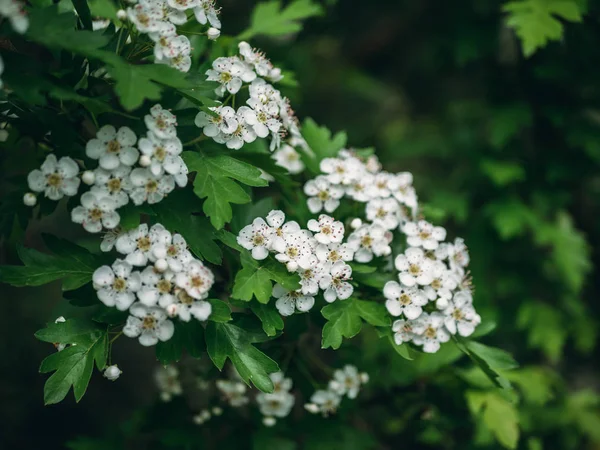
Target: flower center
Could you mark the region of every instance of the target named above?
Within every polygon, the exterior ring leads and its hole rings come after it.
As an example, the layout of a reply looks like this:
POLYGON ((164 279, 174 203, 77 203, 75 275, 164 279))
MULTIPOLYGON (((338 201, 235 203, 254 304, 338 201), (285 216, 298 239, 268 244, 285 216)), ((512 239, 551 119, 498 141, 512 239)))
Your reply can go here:
POLYGON ((160 116, 156 118, 156 122, 155 123, 157 127, 157 128, 161 129, 161 130, 166 128, 167 126, 167 124, 165 120, 160 116))
POLYGON ((289 162, 293 162, 298 160, 299 159, 299 155, 298 154, 294 152, 290 152, 287 156, 286 158, 289 162))
POLYGON ((363 236, 361 240, 361 246, 365 247, 366 248, 370 248, 373 242, 373 238, 367 235, 365 236, 363 236))
POLYGON ((437 334, 436 329, 431 326, 428 326, 424 333, 425 337, 431 339, 435 338, 437 334))
POLYGON ((325 201, 329 199, 329 193, 326 191, 320 191, 317 195, 318 199, 322 201, 325 201))
POLYGON ((220 75, 220 80, 222 83, 226 83, 232 80, 232 78, 233 78, 231 74, 227 72, 222 72, 220 75))
POLYGON ((378 218, 382 218, 386 216, 387 214, 387 213, 383 208, 379 208, 376 213, 376 217, 378 218))
POLYGON ((461 320, 463 317, 462 311, 459 309, 454 309, 454 311, 452 313, 452 317, 456 320, 461 320))
POLYGON ((438 290, 442 287, 442 283, 440 279, 434 279, 431 284, 432 288, 436 290, 438 290))
POLYGON ((178 252, 178 247, 175 245, 170 245, 167 250, 167 256, 172 257, 174 257, 178 255, 179 251, 178 252))
POLYGON ((107 144, 106 151, 110 153, 117 153, 120 151, 121 147, 121 146, 117 140, 112 140, 107 144))
POLYGON ((419 234, 420 239, 425 240, 430 238, 432 234, 426 231, 421 231, 419 234))
POLYGON ((190 283, 193 288, 200 288, 204 285, 204 281, 202 277, 198 276, 195 276, 191 278, 190 283))
POLYGON ((166 150, 161 146, 162 147, 157 147, 154 152, 154 155, 156 159, 162 162, 165 158, 167 154, 166 150))
POLYGON ((412 275, 419 275, 421 272, 421 270, 419 266, 415 264, 410 264, 409 267, 409 273, 412 275))
POLYGON ((139 13, 137 16, 138 21, 143 25, 146 26, 148 26, 150 22, 150 20, 149 16, 143 13, 139 13))
POLYGON ((165 294, 170 292, 171 290, 172 285, 171 284, 168 280, 162 279, 157 284, 157 288, 160 293, 165 294))
POLYGON ((339 260, 341 259, 341 255, 335 250, 332 250, 329 254, 329 260, 334 262, 339 260))
POLYGON ((403 305, 409 305, 411 302, 411 297, 407 294, 403 293, 405 294, 401 294, 399 298, 399 302, 403 305))
POLYGON ((268 120, 268 116, 262 111, 257 114, 257 118, 259 122, 264 123, 268 120))
POLYGON ((111 178, 107 183, 107 187, 110 193, 117 193, 121 191, 121 180, 118 178, 111 178))
POLYGON ((116 278, 114 282, 113 283, 113 289, 118 292, 122 292, 126 290, 127 285, 126 281, 122 278, 116 278))
POLYGON ((153 329, 156 325, 156 319, 152 316, 148 315, 147 317, 146 315, 142 321, 142 325, 141 325, 143 329, 153 329))
POLYGON ((264 238, 262 235, 258 235, 258 234, 254 236, 252 241, 255 246, 262 246, 264 243, 264 238))
POLYGON ((328 235, 332 233, 332 229, 328 226, 323 226, 321 229, 321 233, 328 235))
POLYGON ((146 184, 146 191, 149 193, 153 193, 157 191, 158 189, 158 185, 157 181, 153 180, 149 180, 146 184))
POLYGON ((63 180, 62 176, 56 173, 53 173, 47 176, 47 184, 53 187, 57 188, 61 185, 63 180))
POLYGON ((98 208, 94 208, 89 211, 89 216, 92 221, 100 221, 103 215, 102 211, 98 208))
POLYGON ((287 255, 291 258, 296 258, 299 254, 299 250, 295 247, 291 247, 286 250, 287 255))

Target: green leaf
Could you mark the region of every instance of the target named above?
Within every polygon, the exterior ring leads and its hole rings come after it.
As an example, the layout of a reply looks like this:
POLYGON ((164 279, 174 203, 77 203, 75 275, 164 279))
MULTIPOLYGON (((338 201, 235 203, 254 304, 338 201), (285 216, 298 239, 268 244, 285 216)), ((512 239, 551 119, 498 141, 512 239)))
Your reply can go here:
POLYGON ((456 336, 454 340, 459 349, 469 356, 474 363, 481 369, 496 386, 502 389, 510 389, 510 382, 498 371, 509 370, 518 367, 518 364, 509 353, 501 349, 490 347, 474 341, 466 341, 456 336))
POLYGON ((306 118, 302 125, 301 132, 309 147, 310 151, 301 150, 301 156, 307 167, 314 175, 320 173, 319 163, 322 159, 330 157, 335 157, 339 151, 346 145, 347 140, 347 136, 345 132, 339 132, 332 136, 332 132, 325 127, 321 127, 314 122, 311 118, 306 118))
POLYGON ((246 40, 258 35, 276 36, 298 32, 302 29, 301 20, 322 14, 322 9, 320 5, 309 0, 294 0, 282 9, 280 0, 271 0, 271 1, 259 3, 253 11, 249 28, 241 33, 238 38, 242 40, 246 40))
POLYGON ((466 392, 467 403, 473 416, 481 416, 485 425, 492 433, 499 443, 504 447, 510 449, 516 449, 519 440, 518 413, 515 406, 498 393, 494 391, 488 391, 484 392, 471 390, 466 392))
POLYGON ((251 309, 260 320, 262 324, 262 327, 267 336, 274 336, 284 328, 284 322, 276 308, 272 305, 267 305, 253 302, 251 305, 251 309))
POLYGON ((483 173, 491 179, 496 186, 505 186, 525 179, 525 171, 523 167, 517 163, 511 162, 486 159, 481 162, 481 169, 483 173))
POLYGON ((273 281, 277 282, 285 288, 291 291, 299 289, 299 277, 297 274, 288 272, 284 265, 272 259, 268 259, 261 261, 257 261, 251 258, 248 252, 243 252, 241 258, 242 268, 236 275, 233 288, 232 298, 240 300, 249 301, 255 298, 261 303, 268 303, 272 294, 273 281))
POLYGON ((546 404, 554 398, 554 388, 558 377, 549 368, 530 366, 504 373, 505 376, 512 382, 517 385, 522 394, 525 401, 530 404, 538 406, 542 406, 546 404))
POLYGON ((90 10, 88 5, 87 0, 72 0, 72 3, 85 29, 92 30, 92 20, 90 10))
POLYGON ((522 304, 517 315, 517 326, 526 331, 528 338, 528 344, 531 348, 540 349, 551 361, 555 363, 559 361, 568 335, 565 325, 564 316, 562 312, 551 306, 541 302, 530 301, 522 304))
POLYGON ((233 179, 248 185, 256 187, 265 186, 269 184, 261 176, 260 170, 248 164, 230 156, 221 154, 215 155, 207 155, 203 153, 191 152, 184 152, 183 157, 190 171, 197 172, 194 182, 194 193, 200 198, 206 198, 203 205, 203 211, 210 219, 212 224, 217 230, 223 228, 224 224, 230 222, 232 218, 232 211, 231 204, 242 204, 250 202, 251 198, 233 179))
POLYGON ((268 374, 279 371, 277 363, 252 345, 253 339, 243 328, 231 323, 221 323, 209 322, 206 328, 206 336, 207 350, 210 358, 219 370, 223 369, 226 359, 230 359, 242 379, 249 385, 251 381, 258 389, 264 392, 272 392, 274 386, 268 374))
POLYGON ((46 405, 61 402, 72 386, 76 401, 79 402, 85 393, 93 370, 94 362, 100 371, 105 367, 108 354, 108 335, 105 328, 90 322, 81 322, 70 319, 63 323, 55 323, 48 325, 46 329, 39 330, 36 335, 40 340, 57 343, 74 344, 45 358, 42 362, 40 368, 41 373, 55 372, 46 382, 44 388, 44 401, 46 405))
POLYGON ((62 289, 66 291, 77 289, 91 280, 93 272, 102 265, 103 260, 90 253, 85 249, 67 241, 54 238, 54 250, 64 249, 60 254, 50 254, 42 253, 36 250, 20 246, 17 247, 18 254, 25 266, 0 266, 0 281, 17 287, 28 286, 40 286, 56 280, 63 280, 62 289))
POLYGON ((552 40, 556 41, 561 39, 563 35, 563 25, 559 19, 571 22, 582 22, 582 12, 577 0, 519 0, 506 3, 502 10, 508 14, 506 22, 508 26, 513 28, 522 42, 523 53, 527 57, 531 56, 538 49, 544 47, 552 40))
POLYGON ((202 325, 199 321, 193 319, 189 322, 185 322, 179 321, 175 323, 175 329, 173 337, 166 341, 157 343, 155 349, 157 359, 164 365, 179 361, 185 350, 191 357, 199 358, 204 352, 204 331, 202 325))
POLYGON ((362 327, 362 319, 374 326, 390 326, 391 320, 384 306, 374 302, 359 300, 354 298, 350 298, 345 300, 337 300, 333 303, 324 307, 321 311, 323 316, 328 320, 324 326, 322 332, 322 348, 326 348, 330 347, 336 349, 341 346, 343 337, 351 338, 358 334, 362 327))
POLYGON ((117 16, 118 9, 115 4, 110 0, 88 0, 89 7, 93 16, 101 17, 109 19, 113 21, 120 21, 117 16))
POLYGON ((214 321, 215 322, 224 323, 232 320, 231 314, 231 310, 228 304, 221 300, 215 299, 206 299, 211 304, 212 310, 208 320, 214 321))

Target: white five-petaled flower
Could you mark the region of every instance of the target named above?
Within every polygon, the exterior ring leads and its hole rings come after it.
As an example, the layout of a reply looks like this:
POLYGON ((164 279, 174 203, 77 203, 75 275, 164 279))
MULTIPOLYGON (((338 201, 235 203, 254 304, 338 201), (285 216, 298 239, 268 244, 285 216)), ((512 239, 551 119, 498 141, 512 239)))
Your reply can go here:
POLYGON ((388 184, 390 190, 393 196, 401 203, 412 209, 416 208, 417 204, 417 197, 415 189, 412 185, 413 177, 410 172, 401 172, 391 178, 388 184))
POLYGON ((196 19, 200 24, 204 25, 208 22, 211 26, 217 29, 221 29, 221 23, 218 17, 218 11, 215 7, 215 0, 200 0, 199 4, 195 9, 194 7, 194 12, 196 19))
POLYGON ((237 127, 229 134, 219 134, 213 138, 218 143, 223 143, 230 149, 238 150, 246 143, 250 143, 256 140, 256 134, 252 128, 246 123, 244 118, 238 114, 236 114, 236 119, 237 127))
POLYGON ((272 156, 278 166, 282 167, 285 169, 287 169, 290 174, 297 174, 302 172, 305 168, 305 166, 301 159, 300 154, 291 145, 283 144, 278 150, 274 152, 272 156))
POLYGON ((141 345, 146 346, 152 346, 158 343, 159 341, 163 342, 168 340, 174 335, 174 327, 173 322, 169 320, 164 309, 156 306, 147 306, 138 302, 132 305, 129 310, 130 314, 123 329, 123 334, 132 338, 137 337, 141 345))
POLYGON ((141 276, 139 272, 133 271, 132 265, 124 261, 118 259, 110 266, 102 266, 95 271, 92 278, 94 287, 97 291, 97 296, 105 305, 110 307, 114 306, 119 310, 123 311, 128 309, 134 303, 137 293, 141 287, 141 276))
POLYGON ((354 249, 348 244, 343 244, 331 243, 327 245, 319 244, 315 250, 315 254, 320 262, 326 264, 334 264, 339 261, 352 261, 354 257, 354 249))
POLYGON ((464 276, 466 266, 469 264, 470 259, 468 250, 462 238, 456 238, 454 243, 443 243, 436 249, 435 254, 438 259, 448 259, 449 264, 451 269, 459 275, 464 276))
POLYGON ((413 321, 404 319, 394 320, 392 327, 394 334, 394 340, 397 345, 401 345, 412 340, 414 335, 412 328, 413 321))
POLYGON ((215 81, 221 84, 215 91, 218 96, 223 96, 226 90, 231 94, 237 93, 244 82, 252 82, 256 77, 256 73, 248 67, 237 57, 219 57, 213 61, 212 68, 206 71, 207 81, 215 81))
POLYGON ((253 223, 244 227, 240 232, 237 238, 237 243, 246 249, 251 251, 253 259, 262 260, 268 256, 274 233, 274 230, 261 218, 259 217, 254 219, 253 223))
POLYGON ((80 197, 81 205, 74 208, 71 212, 71 218, 73 222, 82 224, 85 230, 91 233, 96 233, 101 231, 103 227, 110 230, 116 227, 120 221, 120 216, 115 210, 117 206, 113 199, 107 196, 103 196, 90 192, 86 192, 80 197))
POLYGON ((131 167, 122 164, 112 170, 106 170, 100 167, 94 170, 94 184, 90 191, 99 196, 105 196, 113 199, 117 207, 125 206, 129 201, 129 193, 132 187, 129 176, 131 171, 131 167))
POLYGON ((366 215, 368 220, 380 225, 388 230, 392 230, 398 227, 400 220, 400 215, 401 211, 400 206, 394 198, 374 198, 369 200, 366 206, 366 215))
POLYGON ((139 160, 139 152, 134 146, 137 140, 135 133, 129 127, 121 127, 118 131, 111 125, 106 125, 98 130, 96 137, 87 142, 86 147, 86 155, 90 158, 98 161, 100 167, 108 171, 116 169, 120 165, 132 166, 139 160))
POLYGON ((330 268, 328 267, 326 268, 324 264, 318 264, 314 266, 307 269, 300 269, 298 272, 300 279, 301 292, 305 295, 313 296, 317 294, 319 289, 319 282, 324 273, 330 268))
POLYGON ((246 106, 242 106, 237 110, 237 115, 244 118, 243 119, 253 130, 256 135, 261 138, 266 138, 271 133, 278 133, 282 125, 280 121, 274 117, 264 108, 256 109, 252 109, 246 106))
POLYGON ((49 154, 46 158, 40 169, 33 170, 28 175, 27 180, 30 189, 35 192, 43 192, 46 197, 52 200, 58 200, 65 196, 72 196, 76 195, 80 184, 80 179, 78 178, 79 168, 76 162, 68 157, 62 157, 59 161, 54 154, 49 154))
POLYGON ((160 139, 172 139, 176 137, 176 130, 177 120, 176 116, 169 111, 162 108, 161 104, 155 104, 150 110, 150 114, 144 117, 144 121, 148 130, 160 139))
POLYGON ((413 247, 422 247, 427 250, 434 250, 438 248, 440 242, 444 240, 446 236, 446 230, 441 227, 433 225, 423 220, 416 222, 408 222, 402 226, 402 230, 407 236, 407 244, 413 247))
POLYGON ((161 307, 165 307, 177 301, 174 294, 174 273, 169 271, 165 272, 159 272, 152 266, 147 266, 141 273, 141 279, 142 285, 137 294, 139 301, 148 306, 160 305, 161 307))
POLYGON ((314 214, 319 212, 324 209, 326 212, 331 213, 340 205, 340 199, 344 194, 344 190, 341 186, 332 184, 325 176, 319 176, 314 179, 307 182, 304 186, 304 193, 310 197, 307 202, 310 212, 314 214))
POLYGON ((160 31, 162 27, 163 11, 159 6, 147 6, 141 2, 126 10, 128 18, 139 32, 146 33, 152 33, 160 31))
POLYGON ((175 282, 177 286, 185 290, 189 296, 195 299, 205 299, 214 282, 214 275, 201 261, 193 259, 185 268, 184 271, 177 273, 175 277, 175 282))
POLYGON ((24 3, 16 0, 5 0, 0 3, 0 16, 7 17, 9 20, 13 29, 18 33, 23 34, 28 29, 29 23, 29 19, 26 14, 24 8, 24 3))
POLYGON ((295 397, 289 391, 292 386, 292 380, 284 377, 283 372, 276 372, 269 375, 274 386, 273 393, 262 393, 257 394, 256 399, 260 411, 265 417, 264 423, 268 426, 274 425, 276 417, 281 418, 286 417, 290 413, 295 401, 295 397))
POLYGON ((176 137, 168 139, 160 139, 150 131, 147 136, 140 139, 138 145, 140 152, 150 158, 150 163, 149 168, 153 175, 158 176, 165 172, 172 175, 179 173, 183 161, 180 156, 182 149, 182 142, 176 137))
POLYGON ((304 295, 301 290, 294 291, 290 291, 284 288, 280 284, 275 284, 272 295, 277 299, 275 305, 277 309, 282 316, 291 316, 296 310, 300 312, 308 312, 314 305, 315 301, 314 297, 308 295, 304 295))
POLYGON ((350 157, 346 159, 334 158, 324 158, 320 163, 320 170, 326 174, 329 181, 334 184, 338 184, 349 185, 360 180, 361 176, 363 175, 362 164, 356 157, 350 157))
POLYGON ((369 378, 364 374, 359 373, 357 368, 352 365, 346 365, 341 369, 335 370, 333 378, 329 383, 329 389, 341 396, 347 395, 348 398, 352 399, 356 398, 364 381, 369 378))
POLYGON ((157 368, 154 375, 157 386, 160 391, 160 396, 163 401, 167 402, 171 400, 173 396, 181 395, 183 392, 181 384, 179 380, 179 372, 177 367, 170 365, 163 367, 161 366, 157 368))
POLYGON ((427 353, 434 353, 438 351, 440 347, 440 343, 446 342, 450 339, 450 335, 444 326, 444 321, 445 317, 436 311, 430 314, 424 313, 416 320, 412 322, 412 330, 414 334, 412 340, 412 342, 423 347, 423 351, 427 353))
POLYGON ((174 272, 181 272, 185 267, 193 258, 190 252, 187 248, 187 244, 184 238, 179 234, 169 235, 159 242, 158 242, 153 246, 152 251, 153 255, 156 260, 166 260, 169 269, 174 272))
POLYGON ((186 322, 190 321, 192 317, 200 321, 206 321, 212 312, 212 306, 209 302, 191 297, 185 290, 181 289, 177 292, 172 303, 168 304, 161 304, 161 306, 165 307, 169 316, 173 317, 177 316, 182 320, 186 322))
POLYGON ((276 252, 275 258, 279 261, 285 263, 289 271, 296 271, 298 268, 307 269, 317 264, 317 259, 313 251, 315 242, 307 230, 301 230, 295 233, 284 234, 281 238, 275 238, 272 245, 272 249, 276 252))
POLYGON ((459 291, 454 296, 450 305, 442 312, 445 315, 444 324, 447 330, 452 334, 458 334, 464 337, 470 336, 474 331, 476 327, 481 322, 481 318, 476 312, 472 304, 472 298, 470 293, 466 291, 459 291))
POLYGON ((400 282, 409 287, 413 286, 417 284, 424 286, 430 284, 433 279, 433 262, 427 257, 421 248, 410 247, 404 253, 397 256, 395 260, 395 267, 400 272, 399 277, 400 282))
POLYGON ((148 168, 134 168, 130 175, 131 182, 133 186, 130 197, 135 205, 140 205, 146 202, 150 204, 154 204, 159 202, 167 195, 175 189, 175 178, 171 175, 154 175, 148 168))
POLYGON ((331 303, 337 299, 344 300, 350 297, 354 290, 353 286, 347 281, 351 279, 352 269, 349 265, 342 261, 339 261, 332 265, 328 274, 323 275, 320 281, 320 288, 324 290, 324 297, 327 302, 331 303))
POLYGON ((246 394, 247 388, 245 384, 240 381, 219 379, 214 383, 228 404, 233 407, 239 407, 248 403, 249 399, 246 394))
POLYGON ((122 373, 117 364, 113 365, 110 365, 106 367, 102 375, 110 381, 115 381, 119 378, 122 373))
POLYGON ((126 255, 126 261, 135 266, 145 266, 149 260, 154 262, 155 258, 152 251, 154 246, 160 243, 166 243, 170 241, 171 235, 169 231, 164 228, 161 224, 155 224, 149 230, 147 224, 141 224, 136 228, 131 230, 117 238, 116 243, 116 250, 120 253, 126 255))
POLYGON ((390 184, 394 176, 386 172, 380 172, 375 174, 373 181, 369 188, 370 192, 373 197, 386 198, 391 195, 391 189, 390 184))
POLYGON ((234 132, 238 126, 238 122, 235 110, 228 106, 220 106, 216 107, 208 107, 214 114, 214 116, 203 111, 200 111, 195 118, 195 125, 200 128, 202 128, 205 135, 213 138, 222 135, 228 135, 234 132))
POLYGON ((339 243, 344 239, 344 227, 343 223, 334 219, 334 218, 324 214, 320 214, 318 220, 310 219, 307 224, 308 229, 316 233, 314 237, 319 244, 339 243))
POLYGON ((336 412, 342 398, 336 393, 330 390, 316 390, 310 399, 310 403, 304 405, 306 410, 312 413, 320 413, 325 417, 336 412))
POLYGON ((434 300, 441 298, 448 300, 452 297, 452 291, 457 288, 459 279, 455 273, 449 270, 444 262, 435 259, 432 263, 432 279, 431 283, 423 288, 423 289, 429 300, 434 300))
POLYGON ((408 319, 414 320, 421 315, 423 306, 427 304, 428 300, 424 292, 416 287, 409 287, 403 286, 394 281, 388 281, 384 287, 383 293, 387 300, 385 304, 388 311, 392 316, 396 317, 402 314, 408 319))
POLYGON ((391 254, 391 250, 390 243, 392 239, 392 235, 379 225, 371 224, 363 224, 348 236, 348 245, 355 251, 354 260, 358 262, 365 263, 370 262, 374 256, 386 256, 391 254))

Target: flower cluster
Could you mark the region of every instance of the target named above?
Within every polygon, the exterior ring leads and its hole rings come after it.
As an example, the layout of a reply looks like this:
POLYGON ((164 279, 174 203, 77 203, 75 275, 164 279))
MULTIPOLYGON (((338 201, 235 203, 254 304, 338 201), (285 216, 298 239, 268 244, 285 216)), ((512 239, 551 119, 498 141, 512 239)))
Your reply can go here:
POLYGON ((265 219, 258 217, 252 223, 241 230, 237 238, 238 244, 250 251, 253 258, 257 260, 264 260, 272 252, 278 261, 285 264, 288 271, 298 273, 300 277, 300 289, 290 292, 277 283, 274 287, 273 296, 277 298, 276 306, 281 315, 286 316, 292 315, 295 311, 304 312, 309 311, 313 306, 315 301, 314 297, 321 288, 326 301, 331 303, 337 299, 344 300, 352 295, 353 287, 349 282, 352 275, 352 268, 346 263, 353 260, 358 246, 343 242, 345 229, 342 223, 322 213, 317 220, 312 219, 308 223, 308 229, 302 229, 296 221, 285 222, 285 215, 282 211, 274 210, 265 219))
POLYGON ((292 380, 284 376, 283 372, 276 372, 269 375, 274 387, 273 393, 257 393, 256 400, 260 411, 263 416, 263 422, 265 426, 274 426, 277 418, 283 418, 289 415, 295 403, 295 397, 290 391, 292 387, 292 380))
POLYGON ((304 405, 306 410, 314 414, 320 413, 325 417, 336 412, 340 404, 343 397, 346 396, 350 399, 356 399, 362 385, 368 382, 369 378, 367 373, 359 373, 356 367, 352 365, 347 365, 342 369, 335 370, 333 378, 330 381, 326 390, 316 390, 310 398, 310 402, 304 405))
MULTIPOLYGON (((187 183, 188 169, 180 155, 183 148, 176 132, 176 117, 169 111, 164 109, 159 105, 154 105, 144 119, 148 131, 145 137, 138 139, 135 133, 128 127, 115 128, 111 125, 105 125, 98 130, 95 137, 86 143, 86 154, 90 159, 98 161, 98 167, 93 170, 87 170, 81 174, 81 180, 91 186, 90 190, 82 194, 80 200, 81 204, 71 211, 71 218, 76 223, 81 223, 88 232, 97 233, 103 229, 114 230, 121 220, 117 209, 132 201, 137 206, 145 202, 152 204, 160 201, 177 186, 184 187, 187 183)), ((79 166, 73 159, 63 156, 59 161, 54 154, 49 154, 40 169, 33 170, 28 176, 28 184, 31 191, 42 193, 51 200, 59 200, 65 196, 75 196, 80 188, 79 166)), ((23 201, 31 207, 36 201, 34 194, 26 194, 23 201)))
POLYGON ((207 80, 219 83, 215 93, 221 98, 227 93, 233 96, 240 91, 244 83, 248 85, 249 96, 245 104, 236 110, 232 107, 224 104, 210 108, 213 115, 202 111, 198 113, 195 122, 198 127, 203 129, 203 133, 207 136, 231 149, 239 149, 246 143, 253 142, 257 137, 262 138, 271 137, 270 147, 271 151, 280 148, 282 135, 290 135, 289 144, 296 144, 303 141, 298 128, 297 121, 289 105, 289 101, 267 81, 276 82, 282 79, 281 70, 274 67, 262 53, 250 47, 248 43, 242 41, 239 45, 239 56, 219 57, 213 62, 212 67, 206 72, 207 80))
POLYGON ((187 37, 177 33, 177 26, 186 24, 188 17, 187 11, 192 10, 197 21, 203 25, 208 23, 211 27, 206 31, 209 39, 216 39, 220 34, 220 22, 214 0, 139 0, 132 6, 127 8, 126 16, 140 33, 147 34, 154 43, 154 49, 155 63, 166 64, 183 72, 188 72, 191 66, 191 43, 187 37))
MULTIPOLYGON (((13 29, 17 32, 21 34, 25 33, 29 26, 29 19, 25 13, 24 5, 21 1, 15 0, 0 0, 0 17, 8 18, 13 29)), ((2 58, 0 55, 0 76, 4 71, 4 63, 2 58)), ((0 88, 3 88, 3 83, 0 79, 0 88)))
POLYGON ((182 395, 183 391, 181 383, 179 379, 179 371, 176 366, 169 365, 158 367, 154 374, 155 381, 160 393, 161 400, 168 403, 173 397, 182 395))
POLYGON ((116 259, 112 266, 102 266, 93 273, 93 285, 101 302, 122 311, 128 310, 130 314, 122 332, 129 337, 138 337, 141 344, 145 346, 155 345, 159 341, 167 341, 173 336, 174 326, 170 318, 178 317, 182 321, 188 322, 193 318, 200 321, 206 321, 212 312, 211 304, 205 300, 214 281, 214 274, 191 254, 183 237, 178 234, 172 234, 160 224, 156 224, 149 228, 145 223, 136 228, 119 236, 116 240, 114 246, 118 252, 124 255, 124 259, 116 259))

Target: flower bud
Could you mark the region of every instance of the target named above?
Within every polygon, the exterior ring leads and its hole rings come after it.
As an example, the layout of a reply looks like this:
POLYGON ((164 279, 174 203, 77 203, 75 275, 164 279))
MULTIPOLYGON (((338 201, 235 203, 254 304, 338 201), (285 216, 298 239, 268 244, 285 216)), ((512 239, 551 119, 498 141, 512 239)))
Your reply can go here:
POLYGON ((95 181, 95 175, 93 171, 88 170, 84 172, 83 173, 81 177, 82 181, 87 185, 93 185, 95 181))
POLYGON ((167 314, 171 317, 175 317, 177 315, 178 309, 178 305, 176 304, 171 304, 167 306, 166 309, 167 314))
POLYGON ((362 225, 362 221, 360 218, 356 218, 351 221, 350 226, 353 229, 357 229, 362 225))
POLYGON ((212 412, 214 416, 218 416, 222 415, 223 411, 224 410, 220 407, 216 406, 212 408, 212 412))
POLYGON ((319 412, 319 406, 313 403, 308 403, 304 405, 305 409, 309 412, 315 414, 319 412))
POLYGON ((276 423, 276 419, 273 417, 264 417, 263 420, 263 424, 268 427, 271 427, 275 425, 276 423))
POLYGON ((208 39, 213 40, 215 40, 220 36, 221 32, 219 29, 212 27, 210 27, 207 32, 207 35, 208 39))
POLYGON ((157 260, 154 265, 155 269, 159 272, 164 272, 168 269, 168 265, 167 261, 163 258, 161 258, 157 260))
POLYGON ((140 166, 145 167, 147 167, 151 165, 151 158, 147 155, 142 155, 139 160, 139 162, 140 166))
POLYGON ((127 14, 125 10, 121 9, 119 10, 118 10, 116 14, 118 19, 122 21, 126 20, 127 18, 127 14))
POLYGON ((23 201, 26 206, 34 207, 37 201, 37 200, 36 196, 32 193, 26 193, 23 198, 23 201))
POLYGON ((449 304, 448 300, 444 298, 438 298, 436 301, 436 307, 438 310, 442 310, 447 308, 449 304))
POLYGON ((56 318, 55 323, 62 323, 66 322, 66 320, 64 316, 58 316, 60 317, 56 318))
POLYGON ((122 372, 118 367, 117 365, 113 365, 106 367, 106 368, 103 375, 104 377, 111 381, 114 381, 118 379, 122 372))

